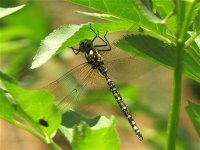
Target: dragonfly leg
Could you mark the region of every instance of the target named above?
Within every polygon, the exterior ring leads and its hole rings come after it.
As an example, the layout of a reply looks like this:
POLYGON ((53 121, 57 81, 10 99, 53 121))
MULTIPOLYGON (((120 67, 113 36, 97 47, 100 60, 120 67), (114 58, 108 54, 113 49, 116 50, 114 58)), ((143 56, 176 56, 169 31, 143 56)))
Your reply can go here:
POLYGON ((94 45, 95 48, 100 47, 104 47, 108 46, 108 44, 103 38, 99 36, 99 30, 97 36, 97 37, 103 41, 104 43, 105 44, 98 45, 94 45))
POLYGON ((97 49, 100 51, 111 51, 111 47, 110 44, 107 39, 106 36, 108 32, 107 30, 104 36, 104 40, 103 38, 99 36, 99 31, 98 34, 98 38, 102 40, 105 44, 99 45, 94 45, 94 47, 104 47, 108 46, 108 48, 106 49, 97 49))
POLYGON ((106 37, 106 36, 108 32, 107 30, 104 36, 104 38, 109 48, 106 50, 109 51, 111 50, 111 46, 106 37))
POLYGON ((90 25, 90 30, 92 30, 95 35, 95 36, 92 40, 92 42, 96 39, 98 35, 97 34, 92 28, 91 23, 90 25))
POLYGON ((90 26, 90 30, 92 30, 95 35, 96 36, 92 39, 92 43, 97 37, 99 38, 105 43, 101 45, 94 45, 94 47, 104 47, 108 46, 110 47, 106 49, 102 49, 98 51, 111 51, 111 47, 110 44, 107 39, 106 36, 108 32, 107 30, 105 36, 104 34, 104 39, 99 36, 99 31, 96 33, 92 28, 91 23, 90 26))
POLYGON ((80 50, 73 47, 70 47, 76 55, 80 52, 80 50))

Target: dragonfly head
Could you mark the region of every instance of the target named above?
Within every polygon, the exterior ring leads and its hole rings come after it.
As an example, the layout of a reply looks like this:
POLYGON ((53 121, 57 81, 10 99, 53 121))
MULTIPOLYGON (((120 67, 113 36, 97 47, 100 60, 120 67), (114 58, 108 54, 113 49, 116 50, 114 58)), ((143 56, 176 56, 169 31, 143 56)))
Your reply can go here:
POLYGON ((88 39, 85 39, 81 41, 79 45, 79 50, 82 52, 89 52, 93 47, 93 42, 92 41, 88 39))

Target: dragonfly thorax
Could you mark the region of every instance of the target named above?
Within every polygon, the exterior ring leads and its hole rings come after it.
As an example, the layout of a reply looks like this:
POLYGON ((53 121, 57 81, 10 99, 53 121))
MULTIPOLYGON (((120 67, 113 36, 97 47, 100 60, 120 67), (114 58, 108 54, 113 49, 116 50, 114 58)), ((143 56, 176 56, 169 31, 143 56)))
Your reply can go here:
POLYGON ((87 60, 88 64, 90 64, 93 69, 98 69, 101 73, 101 74, 106 76, 107 72, 107 70, 104 64, 103 59, 96 49, 92 49, 88 52, 90 53, 85 53, 85 56, 87 60))
POLYGON ((93 41, 92 41, 88 39, 85 39, 81 41, 79 45, 79 50, 84 53, 84 52, 88 53, 92 48, 93 50, 93 41))
POLYGON ((85 56, 88 63, 92 65, 95 65, 103 62, 103 60, 101 56, 96 49, 92 48, 94 49, 88 50, 90 51, 85 52, 85 56))

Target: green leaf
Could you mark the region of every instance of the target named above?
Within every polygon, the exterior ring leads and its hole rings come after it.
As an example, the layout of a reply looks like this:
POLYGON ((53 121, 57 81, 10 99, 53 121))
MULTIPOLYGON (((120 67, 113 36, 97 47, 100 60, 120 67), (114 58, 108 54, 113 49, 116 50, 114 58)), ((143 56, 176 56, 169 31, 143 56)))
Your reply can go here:
POLYGON ((14 121, 13 120, 14 113, 14 109, 13 107, 7 98, 3 90, 0 88, 0 108, 1 106, 0 113, 0 117, 10 122, 14 121))
POLYGON ((178 27, 177 36, 179 41, 181 41, 185 42, 187 35, 186 35, 188 28, 191 24, 195 16, 195 10, 196 12, 195 8, 196 0, 180 0, 176 2, 178 3, 177 6, 177 23, 178 27))
MULTIPOLYGON (((159 128, 153 127, 156 129, 147 135, 149 136, 147 137, 146 138, 147 143, 153 146, 155 150, 163 150, 165 149, 164 145, 165 147, 166 139, 166 131, 164 129, 162 130, 159 128)), ((195 150, 199 149, 199 144, 190 144, 195 140, 191 139, 191 138, 188 134, 184 134, 184 136, 179 136, 179 138, 177 138, 176 145, 176 149, 179 150, 195 150), (185 136, 187 137, 184 137, 185 136)), ((183 130, 185 130, 185 128, 180 131, 181 132, 183 130)), ((165 122, 164 120, 163 123, 165 122)))
MULTIPOLYGON (((77 114, 74 112, 68 112, 74 117, 72 117, 74 124, 72 127, 68 127, 68 125, 64 126, 60 126, 60 129, 69 142, 73 150, 91 149, 95 150, 98 149, 105 150, 109 149, 110 150, 114 150, 119 149, 119 139, 114 127, 115 122, 113 117, 110 118, 112 119, 106 119, 108 118, 104 117, 99 118, 99 117, 92 119, 85 119, 81 116, 77 114)), ((69 121, 69 118, 65 118, 68 119, 69 121)))
POLYGON ((4 82, 4 84, 7 89, 11 95, 14 99, 18 108, 18 115, 30 123, 35 126, 36 125, 40 128, 51 137, 54 136, 54 135, 60 124, 61 120, 61 114, 53 103, 54 97, 46 91, 32 90, 27 90, 16 85, 12 84, 8 82, 4 82), (43 126, 39 124, 40 119, 44 120, 48 123, 48 127, 43 126), (25 113, 28 117, 29 119, 28 121, 25 115, 25 113), (30 120, 35 123, 34 125, 30 120))
POLYGON ((161 24, 165 22, 162 20, 154 14, 153 13, 153 12, 146 7, 141 0, 135 0, 133 1, 132 1, 135 5, 138 11, 139 11, 150 21, 156 23, 161 23, 161 24))
POLYGON ((22 39, 23 40, 12 41, 2 42, 0 43, 1 45, 1 55, 9 54, 12 53, 16 52, 16 49, 24 49, 28 47, 31 43, 31 42, 30 40, 22 39))
POLYGON ((28 65, 30 65, 30 60, 33 56, 33 54, 37 48, 40 42, 45 36, 49 31, 50 27, 50 23, 48 21, 49 19, 40 4, 36 1, 31 1, 24 8, 16 13, 13 14, 6 17, 2 18, 2 22, 6 25, 0 27, 0 39, 1 51, 2 61, 5 61, 6 63, 3 67, 3 68, 8 74, 13 76, 18 77, 25 72, 26 72, 27 66, 28 65), (6 61, 9 60, 11 61, 6 61))
POLYGON ((50 26, 49 19, 43 8, 41 8, 41 5, 36 1, 32 1, 25 7, 17 13, 15 13, 2 19, 4 23, 5 23, 8 25, 0 29, 3 35, 0 35, 7 38, 9 37, 12 40, 17 37, 28 38, 33 42, 40 42, 42 38, 44 38, 47 33, 49 32, 50 26))
MULTIPOLYGON (((149 36, 141 34, 135 34, 137 35, 132 35, 126 36, 118 41, 116 44, 116 46, 134 55, 137 55, 148 60, 150 60, 160 64, 166 67, 173 69, 174 65, 175 58, 174 58, 176 50, 173 46, 167 44, 155 38, 153 38, 149 36)), ((200 83, 200 64, 198 60, 200 60, 200 51, 199 53, 195 53, 186 49, 184 55, 184 73, 190 78, 195 80, 200 83)))
POLYGON ((75 112, 76 111, 70 110, 72 111, 65 112, 63 115, 62 125, 64 125, 66 127, 71 128, 76 124, 78 124, 82 121, 86 122, 88 125, 93 126, 97 123, 100 118, 100 116, 96 116, 98 117, 92 119, 88 119, 82 116, 75 112), (68 119, 71 118, 73 119, 68 119))
MULTIPOLYGON (((78 25, 65 25, 55 30, 46 37, 42 42, 40 47, 39 48, 38 52, 34 58, 31 68, 32 69, 36 68, 42 65, 54 55, 58 53, 65 48, 69 47, 73 45, 78 44, 81 40, 86 39, 90 39, 94 37, 94 33, 90 30, 90 23, 86 24, 78 25)), ((106 31, 112 32, 113 31, 127 30, 128 29, 132 26, 130 23, 122 21, 116 21, 118 22, 106 23, 99 23, 91 24, 94 29, 100 32, 100 34, 105 34, 106 31)))
POLYGON ((94 17, 106 20, 111 21, 119 21, 119 18, 115 16, 107 14, 101 13, 93 13, 80 11, 76 11, 77 13, 85 15, 94 17))
POLYGON ((190 101, 188 101, 188 106, 185 108, 187 112, 190 117, 190 119, 191 119, 194 126, 200 138, 200 105, 198 104, 196 104, 190 101))
POLYGON ((25 5, 23 5, 19 6, 10 8, 0 8, 0 18, 4 17, 17 11, 23 8, 25 5))
POLYGON ((166 25, 168 28, 169 32, 173 33, 175 35, 177 32, 177 27, 178 29, 177 24, 176 15, 173 15, 169 16, 166 20, 166 25))
POLYGON ((6 81, 14 84, 18 84, 17 83, 16 79, 15 79, 10 76, 9 76, 1 71, 0 72, 0 80, 2 81, 6 81))
MULTIPOLYGON (((136 3, 135 1, 129 0, 128 0, 125 2, 121 0, 115 2, 108 0, 86 0, 82 1, 78 0, 66 0, 66 1, 83 6, 95 10, 108 14, 110 14, 119 18, 125 21, 129 22, 133 25, 135 25, 139 26, 149 34, 149 35, 153 34, 154 35, 165 36, 165 38, 169 38, 172 39, 174 38, 170 36, 170 37, 163 33, 167 32, 166 31, 166 26, 162 24, 157 24, 149 21, 138 8, 139 7, 136 3)), ((148 15, 151 17, 152 19, 152 15, 148 15)), ((155 15, 154 18, 153 20, 155 20, 155 15)), ((146 10, 146 14, 148 14, 146 10)))
POLYGON ((62 46, 62 44, 77 32, 83 25, 77 26, 79 25, 65 25, 55 30, 50 34, 42 41, 41 46, 40 46, 37 54, 34 58, 34 60, 32 64, 31 69, 37 68, 38 67, 45 63, 49 58, 56 53, 58 49, 62 46))
POLYGON ((161 15, 161 18, 166 18, 170 15, 168 14, 172 14, 173 11, 175 7, 175 6, 174 2, 171 0, 152 0, 153 8, 156 9, 156 13, 157 11, 160 17, 161 15))
POLYGON ((193 25, 193 30, 199 32, 200 32, 200 9, 199 11, 198 9, 197 14, 194 20, 193 25))

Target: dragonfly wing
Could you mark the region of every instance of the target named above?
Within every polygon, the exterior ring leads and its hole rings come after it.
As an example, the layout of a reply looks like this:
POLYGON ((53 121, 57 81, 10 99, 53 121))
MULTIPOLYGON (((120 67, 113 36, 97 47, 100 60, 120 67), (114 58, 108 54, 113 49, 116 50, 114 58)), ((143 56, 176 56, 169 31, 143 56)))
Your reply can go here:
POLYGON ((104 61, 107 68, 110 76, 115 82, 120 83, 124 83, 134 79, 143 75, 155 68, 156 68, 156 65, 150 62, 148 62, 143 59, 139 57, 138 57, 140 53, 137 54, 133 56, 123 51, 117 50, 119 49, 114 49, 113 51, 109 52, 109 54, 105 57, 105 61, 104 61), (109 58, 110 57, 112 58, 109 58), (114 58, 116 59, 113 59, 114 58))
POLYGON ((66 73, 58 79, 52 82, 46 86, 41 89, 45 89, 52 93, 55 97, 56 98, 56 102, 54 102, 58 105, 62 105, 62 107, 68 103, 72 103, 73 101, 77 101, 77 97, 78 93, 81 93, 82 89, 82 85, 80 85, 84 82, 86 82, 85 80, 89 71, 91 67, 86 63, 82 63, 68 72, 66 73), (66 104, 64 104, 65 102, 66 104))

